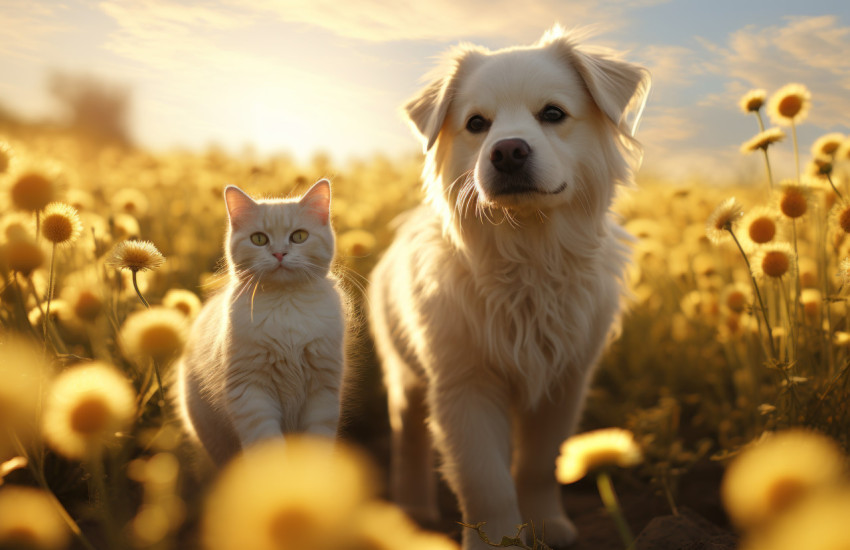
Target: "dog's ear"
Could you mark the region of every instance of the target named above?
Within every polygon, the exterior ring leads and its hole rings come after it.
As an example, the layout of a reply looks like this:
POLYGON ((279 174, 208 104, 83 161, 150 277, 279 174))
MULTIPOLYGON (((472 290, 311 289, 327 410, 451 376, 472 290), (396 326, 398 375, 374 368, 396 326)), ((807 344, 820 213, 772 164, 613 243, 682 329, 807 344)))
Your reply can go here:
POLYGON ((650 74, 647 69, 618 59, 610 52, 602 50, 594 50, 577 47, 567 32, 557 27, 545 35, 542 41, 544 45, 556 48, 565 61, 577 70, 584 81, 594 101, 605 115, 626 134, 633 135, 637 128, 650 88, 650 74))
POLYGON ((464 44, 456 47, 450 51, 446 58, 446 66, 439 69, 436 77, 407 103, 404 108, 409 119, 424 141, 426 152, 432 148, 438 137, 459 82, 463 74, 468 71, 475 58, 479 58, 485 54, 481 49, 471 45, 464 44))

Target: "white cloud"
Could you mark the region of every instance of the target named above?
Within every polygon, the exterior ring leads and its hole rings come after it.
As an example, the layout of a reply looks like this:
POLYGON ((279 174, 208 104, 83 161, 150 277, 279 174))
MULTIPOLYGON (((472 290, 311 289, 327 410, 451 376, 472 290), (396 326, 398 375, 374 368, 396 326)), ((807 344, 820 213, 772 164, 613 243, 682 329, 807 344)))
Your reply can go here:
POLYGON ((702 41, 713 57, 709 70, 728 79, 724 93, 708 97, 709 103, 735 105, 743 93, 752 88, 765 88, 770 94, 788 82, 800 82, 812 90, 813 106, 807 122, 825 129, 839 125, 850 126, 850 55, 850 27, 841 27, 836 16, 786 18, 786 25, 761 28, 748 26, 732 34, 727 45, 722 46, 702 41))
POLYGON ((70 30, 70 26, 62 20, 63 7, 59 4, 48 4, 23 0, 5 0, 0 11, 0 42, 0 56, 22 58, 34 61, 39 61, 39 53, 50 38, 61 32, 70 30))

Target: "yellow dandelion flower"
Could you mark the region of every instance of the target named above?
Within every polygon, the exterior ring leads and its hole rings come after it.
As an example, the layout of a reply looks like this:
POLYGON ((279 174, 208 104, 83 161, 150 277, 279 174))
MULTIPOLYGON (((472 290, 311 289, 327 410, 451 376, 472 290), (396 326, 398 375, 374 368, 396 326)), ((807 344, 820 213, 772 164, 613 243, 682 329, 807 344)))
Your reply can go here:
POLYGON ((77 319, 86 322, 92 322, 104 311, 104 299, 100 292, 96 286, 69 285, 63 288, 61 295, 62 299, 67 303, 70 310, 77 319))
POLYGON ((51 202, 55 201, 57 197, 57 189, 54 180, 45 173, 33 170, 25 172, 15 177, 10 189, 10 197, 13 205, 20 210, 34 212, 42 210, 51 202))
POLYGON ((734 226, 743 214, 743 209, 740 203, 733 197, 723 201, 713 212, 706 221, 706 234, 711 241, 716 244, 722 243, 729 238, 729 234, 732 230, 734 226))
POLYGON ((118 269, 124 269, 135 272, 155 269, 161 266, 166 260, 155 245, 149 241, 138 241, 130 240, 118 243, 113 250, 107 262, 108 265, 118 269))
POLYGON ((42 429, 46 442, 56 451, 70 459, 81 459, 95 455, 121 431, 129 427, 134 417, 136 395, 132 385, 117 369, 103 362, 91 362, 69 368, 57 376, 52 385, 46 401, 42 424, 42 429))
POLYGON ((95 200, 91 193, 85 190, 74 188, 67 190, 65 202, 71 206, 79 212, 91 212, 95 207, 95 200))
POLYGON ((740 99, 739 104, 741 110, 745 113, 755 112, 759 111, 765 102, 767 94, 765 90, 761 89, 755 89, 748 92, 740 99))
POLYGON ((758 245, 767 243, 773 240, 777 233, 778 229, 778 212, 773 208, 762 206, 756 206, 747 213, 741 220, 741 225, 745 230, 744 236, 751 242, 758 245))
POLYGON ((848 548, 848 534, 847 521, 850 516, 850 491, 846 486, 837 490, 825 491, 806 500, 783 516, 781 520, 753 533, 746 537, 740 546, 741 550, 797 550, 805 548, 807 550, 842 550, 848 548))
POLYGON ((35 235, 33 219, 31 215, 27 215, 17 212, 13 212, 5 214, 0 221, 0 241, 4 241, 31 238, 35 235))
POLYGON ((823 157, 827 157, 832 158, 845 140, 845 136, 840 133, 830 133, 822 136, 814 142, 811 148, 811 155, 816 158, 823 157))
POLYGON ((778 128, 770 128, 763 131, 741 145, 740 150, 743 153, 751 153, 760 150, 766 150, 773 144, 781 141, 787 136, 784 132, 778 128))
POLYGON ((614 466, 629 467, 640 463, 643 459, 641 451, 630 431, 617 428, 609 428, 588 432, 570 437, 561 445, 561 453, 556 462, 556 475, 559 482, 565 484, 572 483, 582 478, 589 472, 599 468, 614 466))
POLYGON ((829 438, 815 432, 798 429, 793 429, 770 435, 746 449, 730 463, 724 475, 721 487, 721 496, 727 512, 734 523, 743 529, 761 526, 814 492, 832 486, 842 478, 844 458, 838 446, 829 438))
POLYGON ((193 319, 200 311, 202 304, 200 298, 194 293, 188 290, 182 289, 170 289, 163 298, 163 306, 179 311, 189 319, 193 319))
POLYGON ((798 184, 792 180, 786 180, 780 184, 779 203, 779 210, 788 218, 795 219, 804 215, 808 209, 809 192, 807 187, 798 184))
POLYGON ((767 107, 767 111, 770 117, 776 124, 783 125, 789 125, 793 123, 798 123, 805 119, 811 106, 811 95, 808 89, 804 85, 795 83, 791 83, 784 86, 775 92, 771 97, 767 107))
POLYGON ((360 229, 355 229, 344 232, 337 240, 338 249, 344 257, 363 257, 369 255, 374 249, 376 245, 376 240, 373 234, 367 231, 360 229))
POLYGON ((135 217, 129 214, 123 213, 118 213, 110 218, 110 223, 112 230, 112 234, 115 240, 138 240, 141 233, 140 225, 135 217))
POLYGON ((143 216, 148 212, 149 202, 145 194, 139 190, 134 188, 125 188, 118 191, 112 198, 111 202, 113 209, 133 216, 136 218, 143 216))
POLYGON ((127 317, 120 331, 121 337, 129 357, 150 357, 159 362, 166 362, 179 354, 185 342, 187 327, 187 320, 185 315, 174 309, 159 306, 133 313, 127 317))
POLYGON ((371 471, 363 458, 349 447, 324 439, 292 435, 285 439, 268 441, 248 449, 225 468, 207 499, 202 520, 202 537, 207 550, 276 550, 331 549, 351 516, 371 496, 369 487, 373 486, 371 471))
POLYGON ((794 267, 794 252, 792 247, 788 243, 780 242, 776 242, 767 244, 756 252, 751 265, 756 276, 762 278, 766 277, 773 278, 780 278, 792 271, 794 267))
POLYGON ((809 162, 806 167, 806 176, 813 179, 816 181, 821 180, 832 174, 833 166, 831 159, 824 157, 816 157, 809 162))
POLYGON ((12 433, 25 443, 30 441, 35 432, 33 422, 36 417, 41 385, 46 378, 47 366, 42 355, 34 345, 22 339, 5 336, 0 344, 0 417, 3 427, 0 431, 0 461, 8 458, 14 454, 12 433))
POLYGON ((737 314, 743 313, 751 301, 752 293, 751 289, 748 285, 738 284, 733 284, 724 289, 722 294, 721 301, 729 310, 737 314))
POLYGON ((10 486, 0 489, 0 548, 24 548, 36 550, 59 550, 67 548, 70 542, 70 532, 56 507, 57 505, 49 494, 43 490, 27 487, 10 486))
POLYGON ((35 240, 28 238, 18 238, 7 241, 0 249, 0 263, 4 264, 10 271, 19 273, 25 277, 29 276, 37 269, 45 263, 46 255, 43 249, 35 240))
POLYGON ((45 207, 41 217, 41 234, 49 241, 55 244, 59 244, 66 245, 71 244, 78 238, 82 231, 82 225, 78 213, 74 208, 67 204, 59 202, 52 202, 45 207))

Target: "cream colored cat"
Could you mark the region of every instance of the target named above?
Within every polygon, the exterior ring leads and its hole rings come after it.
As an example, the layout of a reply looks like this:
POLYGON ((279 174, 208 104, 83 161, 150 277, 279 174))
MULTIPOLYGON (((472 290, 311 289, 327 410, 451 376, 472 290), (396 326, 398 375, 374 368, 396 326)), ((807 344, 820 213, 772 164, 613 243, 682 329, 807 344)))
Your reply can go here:
POLYGON ((329 271, 334 252, 334 237, 329 218, 331 193, 328 180, 318 181, 301 199, 254 200, 236 187, 228 186, 224 193, 230 224, 225 244, 229 283, 205 304, 193 327, 178 369, 177 400, 186 428, 195 435, 217 465, 221 466, 238 453, 255 442, 293 432, 307 432, 334 437, 339 419, 339 393, 344 361, 344 326, 342 298, 335 279, 329 271))

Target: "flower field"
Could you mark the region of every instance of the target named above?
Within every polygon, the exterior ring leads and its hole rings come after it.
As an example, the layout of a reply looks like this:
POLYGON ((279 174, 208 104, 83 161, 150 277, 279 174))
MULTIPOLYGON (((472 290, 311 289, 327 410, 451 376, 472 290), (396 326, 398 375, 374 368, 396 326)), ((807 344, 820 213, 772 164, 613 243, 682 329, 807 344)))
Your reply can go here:
MULTIPOLYGON (((161 154, 118 147, 99 147, 68 133, 15 129, 0 136, 0 548, 177 548, 452 549, 457 530, 441 534, 422 530, 383 500, 387 428, 377 366, 365 328, 364 290, 373 264, 392 239, 394 217, 420 202, 421 158, 375 158, 339 164, 322 154, 303 164, 285 156, 231 155, 218 150, 161 154), (354 340, 350 364, 364 373, 350 398, 348 444, 332 456, 323 442, 293 438, 286 454, 273 445, 245 455, 214 481, 188 450, 168 396, 175 360, 203 300, 221 284, 222 243, 226 221, 222 189, 232 183, 258 197, 301 193, 322 176, 331 178, 333 223, 337 236, 336 272, 350 296, 354 340)), ((792 85, 773 92, 754 91, 742 99, 742 116, 753 116, 756 137, 740 136, 742 154, 763 156, 765 169, 752 174, 748 185, 722 187, 638 179, 636 188, 623 192, 614 209, 637 240, 629 282, 633 295, 620 334, 600 365, 584 416, 584 430, 617 427, 628 430, 641 451, 629 470, 613 468, 607 481, 638 483, 662 496, 672 514, 679 512, 679 480, 701 464, 728 470, 714 492, 728 514, 726 529, 741 536, 741 548, 837 548, 846 543, 850 501, 847 471, 850 441, 850 137, 831 133, 811 144, 797 144, 796 126, 803 124, 811 100, 804 86, 792 85), (798 174, 773 173, 770 162, 778 141, 792 145, 798 174), (779 127, 766 128, 763 112, 779 127)))

